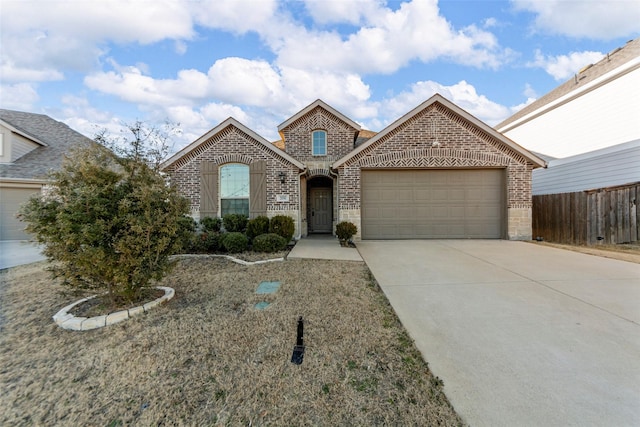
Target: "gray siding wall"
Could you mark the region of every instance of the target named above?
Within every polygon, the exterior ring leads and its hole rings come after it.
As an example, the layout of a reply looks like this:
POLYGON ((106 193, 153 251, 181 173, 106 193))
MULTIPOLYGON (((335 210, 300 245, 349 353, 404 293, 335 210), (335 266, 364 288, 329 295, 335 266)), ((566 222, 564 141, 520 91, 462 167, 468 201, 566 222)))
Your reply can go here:
POLYGON ((11 140, 11 161, 13 162, 33 150, 39 147, 39 145, 19 135, 15 134, 10 134, 11 140))
POLYGON ((640 139, 630 142, 587 153, 560 159, 553 160, 549 162, 548 168, 534 170, 532 178, 532 189, 533 195, 564 193, 581 191, 622 185, 636 182, 640 182, 640 139))

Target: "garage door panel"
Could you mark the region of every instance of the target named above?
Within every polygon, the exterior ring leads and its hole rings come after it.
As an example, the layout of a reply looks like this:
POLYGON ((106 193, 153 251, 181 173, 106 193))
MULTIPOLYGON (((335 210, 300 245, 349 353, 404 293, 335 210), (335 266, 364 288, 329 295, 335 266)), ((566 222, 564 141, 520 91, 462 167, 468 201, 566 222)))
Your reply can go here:
POLYGON ((362 229, 364 239, 425 238, 502 238, 505 207, 504 194, 504 171, 495 169, 471 169, 469 170, 408 170, 362 171, 362 229))
POLYGON ((26 224, 20 221, 16 216, 21 206, 28 201, 32 195, 39 193, 40 189, 14 188, 0 188, 0 240, 23 240, 31 238, 24 230, 26 224))

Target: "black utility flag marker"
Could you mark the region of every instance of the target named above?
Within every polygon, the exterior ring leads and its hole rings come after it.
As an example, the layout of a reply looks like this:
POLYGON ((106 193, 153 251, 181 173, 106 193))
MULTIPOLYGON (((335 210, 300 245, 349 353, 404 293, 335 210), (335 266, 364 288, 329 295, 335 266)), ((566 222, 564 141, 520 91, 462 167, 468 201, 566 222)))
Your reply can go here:
POLYGON ((291 360, 292 363, 300 365, 303 361, 305 346, 304 348, 303 333, 304 326, 303 323, 303 319, 301 315, 298 320, 297 327, 297 337, 296 344, 294 348, 291 360))

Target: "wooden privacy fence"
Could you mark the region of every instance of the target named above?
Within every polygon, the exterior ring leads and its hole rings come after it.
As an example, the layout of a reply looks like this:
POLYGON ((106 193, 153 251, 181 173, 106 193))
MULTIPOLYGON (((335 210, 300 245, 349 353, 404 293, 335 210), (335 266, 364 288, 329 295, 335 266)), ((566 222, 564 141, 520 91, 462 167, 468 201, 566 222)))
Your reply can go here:
POLYGON ((623 186, 578 192, 533 196, 532 222, 534 239, 540 237, 547 241, 560 243, 590 245, 601 243, 613 244, 635 242, 640 241, 640 210, 638 206, 640 199, 640 182, 623 186))

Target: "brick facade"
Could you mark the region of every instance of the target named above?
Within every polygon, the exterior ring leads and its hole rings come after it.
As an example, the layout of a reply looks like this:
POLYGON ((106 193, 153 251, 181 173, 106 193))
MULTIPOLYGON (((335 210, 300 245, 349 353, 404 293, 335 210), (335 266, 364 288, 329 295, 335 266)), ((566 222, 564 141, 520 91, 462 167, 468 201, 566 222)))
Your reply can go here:
MULTIPOLYGON (((192 215, 195 219, 200 219, 200 166, 203 161, 212 161, 219 166, 230 163, 239 163, 248 165, 256 161, 263 160, 267 162, 267 216, 285 214, 293 217, 297 228, 299 228, 299 184, 298 179, 300 170, 282 157, 275 155, 248 134, 233 126, 229 126, 221 132, 214 135, 203 143, 195 150, 183 157, 165 170, 171 177, 172 184, 176 186, 181 194, 189 198, 192 215), (276 197, 280 195, 289 195, 289 202, 279 202, 276 197), (284 184, 280 181, 279 173, 283 171, 286 175, 284 184)), ((218 216, 221 209, 218 202, 218 216)))
MULTIPOLYGON (((339 168, 339 210, 347 212, 341 217, 359 221, 357 213, 360 209, 360 169, 392 168, 396 169, 407 168, 415 169, 446 168, 506 168, 507 184, 507 210, 516 209, 520 212, 531 210, 531 172, 534 165, 523 156, 447 108, 436 103, 411 118, 350 159, 339 168)), ((525 224, 527 216, 509 214, 506 234, 509 239, 531 239, 531 224, 525 224), (518 227, 511 223, 518 220, 518 227)))
POLYGON ((327 165, 351 152, 354 147, 355 134, 357 130, 333 114, 320 107, 317 107, 310 112, 299 118, 281 130, 285 144, 284 150, 289 154, 299 160, 306 163, 323 163, 327 165), (312 156, 312 148, 311 135, 313 130, 323 130, 327 132, 327 156, 312 156))
POLYGON ((500 168, 506 171, 506 223, 505 236, 510 239, 531 239, 531 170, 540 165, 534 163, 531 155, 475 119, 464 116, 465 112, 439 98, 400 120, 360 147, 355 147, 354 141, 360 129, 356 124, 321 102, 317 101, 282 125, 279 130, 283 137, 284 151, 251 135, 251 131, 240 126, 229 126, 195 143, 186 153, 177 155, 165 169, 180 192, 190 199, 193 216, 199 218, 200 194, 200 165, 202 161, 212 161, 219 165, 230 163, 250 164, 256 161, 267 161, 267 216, 283 213, 292 216, 296 223, 296 236, 307 235, 307 187, 317 177, 329 178, 333 196, 333 227, 338 221, 347 220, 353 222, 361 229, 360 214, 360 173, 362 169, 401 168, 421 169, 440 168, 500 168), (315 130, 327 131, 327 156, 312 156, 311 132, 315 130), (277 196, 288 195, 290 202, 279 202, 277 196), (280 183, 280 172, 286 173, 285 183, 280 183))

